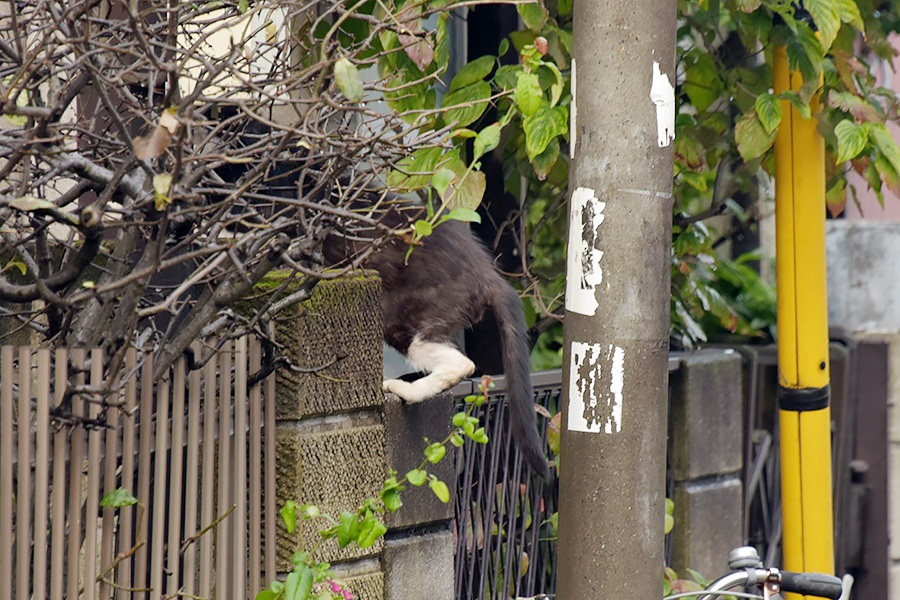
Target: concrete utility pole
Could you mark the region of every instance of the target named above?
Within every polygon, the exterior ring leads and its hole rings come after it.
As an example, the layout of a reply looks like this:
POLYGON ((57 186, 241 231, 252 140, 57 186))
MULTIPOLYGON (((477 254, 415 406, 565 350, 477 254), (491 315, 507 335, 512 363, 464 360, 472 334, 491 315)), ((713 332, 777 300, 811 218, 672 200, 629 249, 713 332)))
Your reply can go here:
POLYGON ((558 600, 659 597, 662 584, 670 277, 676 1, 672 0, 579 0, 575 4, 572 73, 570 209, 565 327, 566 344, 560 487, 558 600))

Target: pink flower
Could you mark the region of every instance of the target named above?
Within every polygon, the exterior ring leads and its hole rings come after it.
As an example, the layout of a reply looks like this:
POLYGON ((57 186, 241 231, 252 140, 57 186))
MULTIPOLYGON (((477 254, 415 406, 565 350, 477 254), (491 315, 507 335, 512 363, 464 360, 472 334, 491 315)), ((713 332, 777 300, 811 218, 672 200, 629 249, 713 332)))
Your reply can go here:
POLYGON ((353 600, 354 596, 350 591, 343 589, 340 584, 333 580, 328 580, 329 587, 331 592, 338 598, 343 598, 343 600, 353 600))

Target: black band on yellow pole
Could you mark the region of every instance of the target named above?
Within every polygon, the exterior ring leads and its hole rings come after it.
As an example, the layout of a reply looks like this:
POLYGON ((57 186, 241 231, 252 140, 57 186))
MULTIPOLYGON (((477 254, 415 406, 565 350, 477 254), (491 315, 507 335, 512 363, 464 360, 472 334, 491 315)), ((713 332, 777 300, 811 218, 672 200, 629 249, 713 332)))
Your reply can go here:
POLYGON ((828 407, 830 403, 830 385, 818 388, 790 388, 779 385, 776 392, 779 409, 787 411, 803 411, 820 410, 828 407))

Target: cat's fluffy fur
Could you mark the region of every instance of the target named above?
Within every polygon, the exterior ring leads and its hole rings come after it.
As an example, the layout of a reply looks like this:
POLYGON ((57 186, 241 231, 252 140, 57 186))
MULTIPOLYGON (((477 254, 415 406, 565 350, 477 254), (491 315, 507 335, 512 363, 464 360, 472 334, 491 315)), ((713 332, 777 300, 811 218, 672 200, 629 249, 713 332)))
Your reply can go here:
MULTIPOLYGON (((512 437, 526 461, 535 472, 547 479, 549 470, 536 424, 529 364, 530 353, 521 301, 516 291, 495 269, 489 254, 464 223, 449 221, 440 225, 415 248, 405 261, 409 246, 399 239, 392 240, 373 253, 365 265, 380 273, 384 292, 384 340, 405 355, 411 364, 429 374, 413 382, 390 379, 384 382, 384 390, 392 392, 409 402, 421 401, 451 387, 474 372, 476 366, 457 347, 454 341, 459 331, 481 320, 488 309, 493 311, 500 330, 503 366, 506 379, 512 437)), ((395 226, 417 216, 422 207, 398 199, 381 215, 382 221, 395 226)), ((326 240, 324 249, 327 260, 336 261, 354 254, 362 247, 335 233, 326 240)))

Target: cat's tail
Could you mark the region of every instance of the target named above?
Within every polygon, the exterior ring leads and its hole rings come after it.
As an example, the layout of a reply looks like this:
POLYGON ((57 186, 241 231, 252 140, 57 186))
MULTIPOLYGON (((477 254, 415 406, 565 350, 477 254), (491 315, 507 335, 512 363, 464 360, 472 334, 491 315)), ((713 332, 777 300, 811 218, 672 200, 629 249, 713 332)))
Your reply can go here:
POLYGON ((550 473, 541 437, 538 431, 534 407, 534 400, 530 374, 530 350, 521 299, 515 289, 499 277, 490 287, 490 300, 499 328, 502 346, 502 361, 506 378, 511 432, 514 441, 525 461, 534 471, 545 479, 549 479, 550 473))

